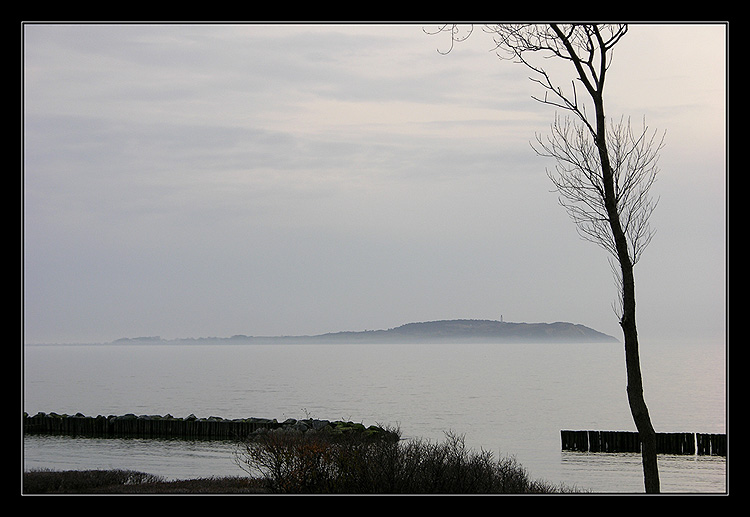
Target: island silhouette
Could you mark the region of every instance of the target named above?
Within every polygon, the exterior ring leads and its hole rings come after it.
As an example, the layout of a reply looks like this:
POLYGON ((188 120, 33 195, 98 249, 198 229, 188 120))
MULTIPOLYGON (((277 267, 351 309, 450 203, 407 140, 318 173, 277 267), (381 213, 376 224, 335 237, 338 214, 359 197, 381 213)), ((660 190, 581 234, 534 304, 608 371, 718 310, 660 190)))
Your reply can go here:
POLYGON ((264 336, 236 335, 226 338, 211 337, 164 340, 157 336, 118 339, 112 343, 133 343, 152 344, 177 342, 181 344, 211 342, 261 344, 372 344, 382 343, 401 344, 424 343, 467 343, 476 342, 493 343, 530 342, 545 343, 555 342, 562 343, 572 343, 591 342, 612 343, 619 342, 616 338, 580 324, 565 322, 537 323, 512 322, 481 319, 456 319, 409 323, 385 330, 343 331, 314 335, 280 336, 264 336))

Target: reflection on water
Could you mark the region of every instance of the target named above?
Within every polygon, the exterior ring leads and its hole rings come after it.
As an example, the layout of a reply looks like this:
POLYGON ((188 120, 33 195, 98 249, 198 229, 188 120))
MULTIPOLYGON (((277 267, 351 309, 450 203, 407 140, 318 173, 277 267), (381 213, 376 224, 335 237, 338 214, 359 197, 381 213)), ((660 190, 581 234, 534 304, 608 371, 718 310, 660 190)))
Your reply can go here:
MULTIPOLYGON (((560 454, 563 477, 577 480, 577 488, 598 492, 623 493, 643 493, 643 476, 641 456, 636 453, 597 453, 564 451, 560 454)), ((720 493, 725 491, 726 483, 726 458, 714 456, 681 455, 659 455, 658 461, 661 489, 662 493, 720 493)))
POLYGON ((235 461, 238 444, 230 441, 146 439, 126 438, 78 438, 63 436, 39 436, 33 435, 24 437, 24 470, 84 470, 115 469, 140 471, 170 479, 185 479, 218 476, 236 476, 245 475, 235 461))

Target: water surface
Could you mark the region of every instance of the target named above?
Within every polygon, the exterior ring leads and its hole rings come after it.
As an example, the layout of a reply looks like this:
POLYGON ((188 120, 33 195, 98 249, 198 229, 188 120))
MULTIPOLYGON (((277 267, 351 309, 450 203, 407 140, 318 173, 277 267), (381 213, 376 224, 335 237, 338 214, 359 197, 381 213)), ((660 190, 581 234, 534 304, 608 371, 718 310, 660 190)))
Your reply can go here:
MULTIPOLYGON (((468 446, 516 457, 533 478, 601 492, 643 492, 640 456, 571 453, 560 451, 560 429, 634 430, 625 394, 624 355, 620 344, 322 345, 125 345, 25 346, 25 411, 31 414, 41 411, 95 416, 126 413, 229 418, 307 418, 339 419, 400 427, 403 437, 443 441, 446 430, 464 435, 468 446)), ((726 383, 723 344, 686 346, 663 343, 642 352, 645 395, 657 432, 726 432, 726 383)), ((235 444, 226 442, 191 442, 160 440, 73 439, 66 437, 25 437, 24 468, 130 468, 173 478, 244 474, 234 462, 235 444)), ((726 459, 712 457, 659 456, 663 491, 723 492, 726 485, 726 459)))

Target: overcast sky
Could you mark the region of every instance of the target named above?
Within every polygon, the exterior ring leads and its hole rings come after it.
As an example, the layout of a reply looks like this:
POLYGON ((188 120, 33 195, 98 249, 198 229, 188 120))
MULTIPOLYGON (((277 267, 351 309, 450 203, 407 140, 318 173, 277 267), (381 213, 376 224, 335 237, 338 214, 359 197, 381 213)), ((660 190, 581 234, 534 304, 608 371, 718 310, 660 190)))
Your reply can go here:
MULTIPOLYGON (((612 305, 618 295, 605 251, 579 237, 544 172, 555 164, 536 155, 530 145, 537 133, 546 133, 556 111, 531 99, 540 92, 524 67, 495 57, 490 36, 479 31, 447 55, 448 36, 425 34, 431 25, 31 25, 24 25, 24 330, 26 343, 107 342, 121 337, 158 336, 166 338, 248 335, 289 335, 390 328, 409 322, 462 318, 533 322, 571 321, 622 338, 612 305)), ((636 268, 639 333, 642 340, 661 338, 724 340, 726 317, 726 27, 722 25, 634 25, 616 47, 605 104, 610 118, 629 116, 667 134, 654 194, 661 199, 651 222, 658 232, 636 268)))

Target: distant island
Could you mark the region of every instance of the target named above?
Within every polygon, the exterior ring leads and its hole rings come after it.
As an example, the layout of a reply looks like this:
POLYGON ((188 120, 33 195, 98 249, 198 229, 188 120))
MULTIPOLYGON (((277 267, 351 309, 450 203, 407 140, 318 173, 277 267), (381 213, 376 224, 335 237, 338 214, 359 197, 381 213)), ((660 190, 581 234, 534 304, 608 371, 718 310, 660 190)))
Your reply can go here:
POLYGON ((239 344, 367 344, 390 343, 394 344, 433 343, 512 343, 516 342, 529 343, 612 343, 619 342, 616 338, 582 325, 564 322, 546 323, 519 323, 490 320, 459 319, 412 323, 385 330, 346 331, 306 336, 257 336, 237 335, 227 338, 187 338, 172 340, 163 340, 157 336, 119 339, 112 343, 119 344, 163 344, 172 343, 181 344, 217 342, 239 344))

